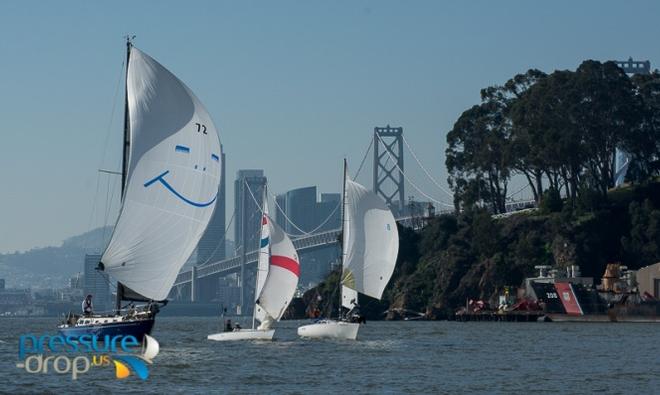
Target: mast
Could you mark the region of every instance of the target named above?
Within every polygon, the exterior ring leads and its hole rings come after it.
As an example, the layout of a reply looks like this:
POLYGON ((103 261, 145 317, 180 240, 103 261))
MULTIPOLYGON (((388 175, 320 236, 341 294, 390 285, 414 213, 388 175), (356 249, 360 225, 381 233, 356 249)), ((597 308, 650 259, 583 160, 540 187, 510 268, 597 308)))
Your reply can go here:
MULTIPOLYGON (((258 255, 257 266, 256 280, 255 281, 255 301, 253 309, 252 325, 252 329, 255 329, 256 312, 257 306, 256 299, 258 296, 256 293, 258 291, 259 277, 260 272, 259 267, 259 259, 260 255, 258 255)), ((262 204, 261 215, 261 224, 260 235, 259 240, 261 241, 264 236, 264 231, 263 218, 265 214, 266 201, 267 197, 267 185, 264 185, 263 192, 262 204)), ((261 254, 261 251, 258 252, 261 254)))
POLYGON ((343 295, 342 290, 343 292, 343 267, 345 259, 346 253, 347 240, 346 229, 348 228, 347 223, 346 208, 347 193, 346 189, 347 171, 347 161, 344 157, 343 179, 342 188, 342 207, 341 211, 342 233, 342 243, 341 268, 339 286, 339 297, 338 316, 338 320, 341 320, 342 316, 343 295))
MULTIPOLYGON (((121 190, 120 198, 123 202, 127 178, 128 168, 128 161, 130 145, 130 126, 128 100, 128 75, 130 56, 132 45, 132 40, 135 36, 126 35, 126 62, 125 85, 125 101, 124 120, 123 143, 122 155, 121 190)), ((115 308, 118 313, 121 309, 121 304, 124 294, 124 285, 117 281, 117 286, 115 308)))

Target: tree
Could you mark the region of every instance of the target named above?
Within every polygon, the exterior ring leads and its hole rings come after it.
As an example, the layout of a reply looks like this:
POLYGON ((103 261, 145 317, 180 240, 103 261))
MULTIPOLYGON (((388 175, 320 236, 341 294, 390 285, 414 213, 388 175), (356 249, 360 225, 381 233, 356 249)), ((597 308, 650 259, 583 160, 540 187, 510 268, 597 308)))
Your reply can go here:
MULTIPOLYGON (((506 197, 508 182, 510 175, 509 163, 508 130, 501 106, 495 102, 485 102, 471 108, 463 113, 447 136, 448 147, 446 151, 446 163, 450 176, 448 181, 457 196, 469 191, 473 197, 475 186, 479 188, 483 185, 487 188, 483 192, 477 191, 479 199, 489 204, 493 212, 498 213, 505 212, 506 197)), ((467 200, 476 203, 472 197, 467 200)))

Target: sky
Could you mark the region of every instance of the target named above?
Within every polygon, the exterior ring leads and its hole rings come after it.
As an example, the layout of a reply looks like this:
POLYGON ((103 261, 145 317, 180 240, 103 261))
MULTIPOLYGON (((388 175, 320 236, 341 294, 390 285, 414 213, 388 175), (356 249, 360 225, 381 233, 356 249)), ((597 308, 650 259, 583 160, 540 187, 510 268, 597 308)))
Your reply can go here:
MULTIPOLYGON (((574 69, 585 59, 607 60, 632 58, 651 61, 653 69, 658 67, 660 2, 652 1, 307 1, 61 1, 0 1, 0 233, 0 253, 58 244, 67 238, 116 220, 119 196, 117 177, 97 173, 99 168, 119 170, 121 159, 124 35, 135 35, 135 45, 172 71, 196 93, 213 117, 227 156, 227 219, 233 210, 233 182, 237 169, 264 168, 272 193, 317 184, 320 193, 340 191, 342 158, 347 157, 353 174, 364 155, 375 126, 401 126, 416 155, 436 180, 445 185, 447 176, 444 164, 445 136, 461 113, 479 101, 479 91, 533 67, 548 72, 558 69, 574 69)), ((450 203, 450 198, 428 180, 409 154, 405 156, 406 173, 427 195, 450 203)), ((371 164, 361 171, 358 181, 371 188, 371 164)), ((406 185, 406 196, 420 194, 406 185)))

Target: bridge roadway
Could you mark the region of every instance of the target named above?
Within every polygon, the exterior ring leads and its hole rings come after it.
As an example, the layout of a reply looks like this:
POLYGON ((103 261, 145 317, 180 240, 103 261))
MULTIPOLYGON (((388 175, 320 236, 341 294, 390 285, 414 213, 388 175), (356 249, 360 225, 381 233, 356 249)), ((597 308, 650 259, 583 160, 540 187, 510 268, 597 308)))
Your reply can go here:
MULTIPOLYGON (((226 275, 240 271, 242 256, 238 256, 202 266, 195 267, 191 270, 180 272, 175 281, 174 286, 175 287, 190 283, 192 279, 193 272, 195 272, 195 278, 197 279, 219 274, 226 275)), ((318 248, 322 248, 337 243, 339 234, 341 233, 341 229, 337 229, 312 235, 297 238, 292 241, 295 248, 299 253, 307 252, 318 248)), ((252 265, 256 264, 258 255, 258 250, 246 253, 246 265, 252 265)))
MULTIPOLYGON (((195 266, 191 269, 179 273, 172 288, 172 292, 180 294, 182 286, 188 285, 194 288, 196 280, 215 275, 224 276, 233 273, 239 272, 241 267, 242 257, 241 255, 201 266, 195 266)), ((294 246, 299 253, 303 253, 311 251, 315 249, 327 247, 338 242, 338 237, 341 232, 341 229, 337 229, 311 235, 299 237, 292 240, 294 246)), ((424 221, 419 217, 415 218, 409 216, 398 218, 397 222, 402 223, 404 226, 415 227, 424 225, 424 221), (414 223, 419 220, 419 224, 414 223)), ((524 200, 507 204, 507 211, 514 211, 529 207, 535 203, 533 200, 524 200)), ((246 266, 251 265, 255 265, 257 261, 258 251, 254 250, 246 254, 246 266)), ((453 212, 453 210, 437 212, 436 215, 453 212)), ((495 215, 492 217, 496 218, 502 215, 495 215)), ((193 288, 190 293, 194 293, 193 288)))

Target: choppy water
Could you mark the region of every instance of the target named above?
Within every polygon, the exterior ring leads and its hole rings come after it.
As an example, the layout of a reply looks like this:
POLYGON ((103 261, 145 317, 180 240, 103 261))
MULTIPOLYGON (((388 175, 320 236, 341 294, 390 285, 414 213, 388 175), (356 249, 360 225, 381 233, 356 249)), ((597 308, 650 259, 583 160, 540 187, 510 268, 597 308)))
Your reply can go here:
POLYGON ((159 317, 153 335, 160 342, 161 351, 151 367, 151 375, 146 382, 132 376, 123 380, 115 380, 113 367, 94 368, 73 383, 69 377, 55 374, 29 374, 15 366, 18 361, 18 335, 28 333, 54 332, 54 319, 30 319, 0 318, 0 391, 11 393, 129 393, 341 393, 526 393, 530 391, 552 393, 660 393, 660 326, 649 324, 494 323, 418 322, 371 322, 360 328, 359 341, 326 341, 297 339, 296 330, 301 321, 280 322, 274 342, 214 342, 206 340, 206 335, 220 330, 219 318, 189 318, 159 317))

